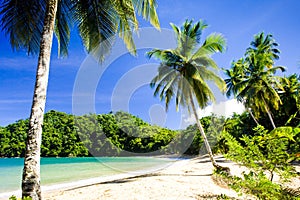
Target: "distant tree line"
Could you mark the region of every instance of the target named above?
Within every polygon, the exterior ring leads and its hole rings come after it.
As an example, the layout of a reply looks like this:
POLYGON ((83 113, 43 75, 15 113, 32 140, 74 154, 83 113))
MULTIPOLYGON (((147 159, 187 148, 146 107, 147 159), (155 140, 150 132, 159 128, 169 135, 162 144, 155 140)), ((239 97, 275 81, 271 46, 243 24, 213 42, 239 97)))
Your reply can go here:
MULTIPOLYGON (((45 114, 42 143, 41 154, 44 157, 97 156, 114 156, 123 155, 125 151, 137 154, 159 151, 159 153, 196 155, 206 153, 201 136, 196 124, 188 126, 185 130, 172 130, 149 124, 137 117, 125 112, 121 112, 105 114, 91 114, 80 116, 76 116, 52 110, 45 114)), ((201 118, 201 122, 207 134, 208 139, 215 153, 226 153, 228 149, 222 133, 225 131, 239 141, 245 135, 254 137, 256 124, 248 113, 244 112, 242 115, 235 114, 227 119, 213 115, 201 118)), ((25 143, 28 127, 28 119, 18 121, 5 127, 0 127, 0 157, 23 157, 25 150, 25 143)), ((286 125, 294 127, 299 126, 299 120, 297 120, 299 114, 287 123, 284 119, 289 119, 290 113, 285 109, 280 109, 275 116, 275 120, 280 127, 286 125)), ((300 153, 300 134, 297 134, 289 146, 289 152, 300 153)), ((270 124, 267 116, 261 117, 260 124, 265 125, 270 124)), ((294 109, 289 112, 295 112, 294 109)))
MULTIPOLYGON (((179 131, 175 131, 146 123, 141 119, 128 113, 122 112, 103 114, 91 114, 80 116, 76 116, 52 110, 45 114, 43 128, 43 133, 41 149, 41 156, 47 157, 91 156, 111 156, 122 155, 122 151, 132 152, 136 154, 143 153, 152 152, 163 149, 167 145, 173 141, 178 136, 179 131)), ((28 119, 18 121, 5 127, 0 127, 0 157, 23 157, 25 152, 25 144, 28 128, 28 119)), ((195 147, 191 147, 187 152, 194 152, 195 147)), ((173 146, 172 153, 179 153, 173 152, 176 148, 175 141, 173 146)), ((184 138, 179 138, 176 140, 181 140, 184 138)), ((185 137, 189 137, 187 134, 185 137)))

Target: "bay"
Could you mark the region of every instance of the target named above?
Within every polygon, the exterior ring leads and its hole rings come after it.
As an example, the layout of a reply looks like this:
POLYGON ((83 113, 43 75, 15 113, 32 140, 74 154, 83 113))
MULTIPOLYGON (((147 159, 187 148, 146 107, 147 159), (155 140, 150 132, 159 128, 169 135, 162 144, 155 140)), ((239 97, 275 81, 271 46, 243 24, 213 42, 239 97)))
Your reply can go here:
MULTIPOLYGON (((162 167, 173 161, 169 159, 146 157, 100 157, 96 158, 92 157, 82 157, 78 158, 41 158, 41 185, 52 185, 71 182, 81 180, 92 178, 132 172, 140 170, 152 169, 154 170, 162 167)), ((0 193, 8 192, 18 190, 21 188, 21 178, 24 159, 22 158, 0 158, 0 193)))

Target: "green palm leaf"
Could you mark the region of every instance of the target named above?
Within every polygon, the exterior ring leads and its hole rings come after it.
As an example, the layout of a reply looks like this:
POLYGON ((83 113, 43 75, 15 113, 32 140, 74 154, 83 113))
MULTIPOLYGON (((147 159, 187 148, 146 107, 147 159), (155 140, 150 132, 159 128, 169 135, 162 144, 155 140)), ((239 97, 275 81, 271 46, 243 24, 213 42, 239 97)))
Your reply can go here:
POLYGON ((103 60, 105 55, 108 53, 114 40, 114 37, 117 31, 117 25, 116 27, 117 21, 116 16, 117 14, 112 5, 107 1, 95 1, 90 0, 86 1, 75 1, 74 6, 75 10, 74 17, 77 23, 78 23, 79 33, 88 52, 91 52, 97 50, 96 52, 99 56, 99 60, 103 60), (100 43, 102 45, 99 47, 100 43))
POLYGON ((196 51, 192 57, 192 60, 195 60, 200 57, 206 56, 210 56, 215 53, 219 52, 223 52, 225 51, 226 41, 222 34, 214 33, 208 36, 201 47, 196 51))
POLYGON ((157 14, 156 10, 157 4, 155 0, 132 0, 133 4, 136 9, 138 14, 143 16, 144 19, 149 20, 152 25, 158 29, 160 29, 160 25, 157 14))
POLYGON ((67 56, 68 54, 68 47, 70 39, 70 28, 71 28, 73 24, 73 19, 72 21, 71 16, 69 13, 73 11, 72 10, 71 5, 72 5, 71 0, 61 0, 57 10, 55 25, 55 29, 54 29, 58 42, 58 54, 63 56, 67 56))
POLYGON ((43 20, 45 13, 45 0, 38 1, 32 0, 23 1, 13 0, 2 1, 3 3, 0 7, 0 11, 1 19, 0 23, 2 27, 2 29, 10 39, 10 44, 14 50, 26 49, 28 54, 38 54, 40 47, 40 41, 43 28, 43 20))

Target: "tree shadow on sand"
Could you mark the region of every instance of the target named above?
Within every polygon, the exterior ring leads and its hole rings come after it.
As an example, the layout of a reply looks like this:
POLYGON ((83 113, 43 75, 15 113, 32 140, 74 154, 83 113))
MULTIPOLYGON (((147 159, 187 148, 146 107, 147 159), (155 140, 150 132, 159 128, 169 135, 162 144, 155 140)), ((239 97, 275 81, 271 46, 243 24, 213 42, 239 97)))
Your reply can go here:
POLYGON ((140 178, 154 177, 157 176, 163 177, 164 176, 210 176, 213 174, 188 174, 188 171, 186 171, 185 174, 165 174, 157 173, 145 174, 131 177, 127 178, 117 179, 119 180, 108 181, 100 183, 98 184, 114 184, 130 182, 134 181, 140 178))

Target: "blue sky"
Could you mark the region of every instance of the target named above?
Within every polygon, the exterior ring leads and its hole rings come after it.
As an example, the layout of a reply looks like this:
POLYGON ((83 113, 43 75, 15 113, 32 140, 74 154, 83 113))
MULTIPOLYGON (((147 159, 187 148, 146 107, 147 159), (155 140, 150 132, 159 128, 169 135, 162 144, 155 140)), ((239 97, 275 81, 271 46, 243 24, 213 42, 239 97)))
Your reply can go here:
MULTIPOLYGON (((213 32, 220 32, 226 37, 228 45, 226 53, 215 55, 214 58, 220 67, 229 69, 231 61, 242 57, 254 35, 262 31, 273 34, 274 38, 280 45, 281 55, 276 64, 288 67, 287 74, 299 72, 300 67, 300 41, 299 37, 300 29, 300 0, 242 0, 212 0, 208 1, 200 0, 158 0, 158 11, 161 27, 170 30, 170 22, 180 25, 187 19, 203 19, 210 25, 204 32, 204 37, 213 32)), ((155 61, 146 59, 144 55, 147 49, 139 49, 137 58, 127 54, 119 57, 105 70, 96 86, 94 97, 95 101, 94 110, 98 113, 105 113, 116 109, 112 105, 117 97, 121 104, 127 105, 128 111, 143 118, 144 120, 149 121, 172 128, 179 128, 181 113, 175 113, 175 108, 172 104, 169 111, 166 115, 158 99, 152 96, 152 91, 147 84, 141 85, 125 97, 119 96, 115 92, 130 85, 123 85, 127 75, 135 77, 134 73, 129 75, 140 67, 147 70, 150 65, 155 68, 155 61)), ((25 51, 13 52, 9 44, 9 39, 0 31, 0 126, 4 126, 19 119, 29 118, 35 78, 37 57, 27 56, 25 51)), ((72 114, 72 103, 74 84, 82 67, 89 58, 85 51, 75 29, 72 33, 68 58, 57 59, 57 45, 55 39, 52 54, 46 110, 58 110, 72 114)), ((150 27, 149 23, 141 20, 140 28, 150 27)), ((228 104, 226 109, 230 111, 234 109, 232 104, 228 104)), ((226 101, 226 97, 219 97, 218 102, 226 101)), ((90 82, 88 79, 85 84, 87 88, 90 82)), ((151 41, 160 39, 150 37, 151 41)), ((135 76, 139 79, 143 76, 135 76)))

